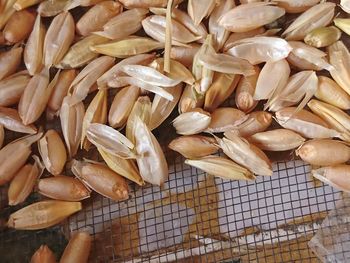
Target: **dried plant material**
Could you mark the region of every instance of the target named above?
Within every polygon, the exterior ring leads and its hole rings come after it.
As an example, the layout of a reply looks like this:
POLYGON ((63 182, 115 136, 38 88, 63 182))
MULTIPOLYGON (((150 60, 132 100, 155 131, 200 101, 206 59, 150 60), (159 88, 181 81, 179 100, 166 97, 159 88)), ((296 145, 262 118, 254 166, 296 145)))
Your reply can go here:
POLYGON ((194 22, 194 24, 198 26, 204 18, 209 17, 209 16, 215 7, 217 1, 213 0, 203 0, 199 1, 195 0, 189 0, 187 6, 187 12, 194 22))
POLYGON ((2 148, 5 138, 5 133, 4 126, 2 125, 0 125, 0 149, 2 148))
POLYGON ((23 124, 27 125, 33 123, 40 118, 41 114, 43 113, 50 98, 54 86, 56 85, 59 74, 57 73, 52 81, 49 83, 49 68, 43 68, 41 72, 34 75, 25 88, 18 105, 18 112, 23 122, 23 124))
POLYGON ((199 108, 197 108, 190 111, 181 114, 173 120, 173 125, 176 130, 177 134, 186 135, 191 135, 200 133, 207 129, 209 127, 211 120, 211 114, 199 108))
POLYGON ((246 32, 260 27, 273 22, 284 15, 285 11, 284 9, 274 5, 274 3, 266 2, 258 2, 256 3, 249 3, 240 5, 232 9, 228 12, 223 15, 219 20, 219 24, 228 30, 232 32, 246 32))
POLYGON ((37 15, 34 25, 27 42, 24 51, 23 56, 24 62, 28 71, 30 75, 33 75, 37 73, 41 70, 42 65, 43 49, 44 40, 46 32, 45 26, 42 24, 40 15, 37 15))
POLYGON ((204 98, 203 94, 197 92, 197 90, 195 87, 196 83, 195 85, 186 85, 186 86, 183 92, 178 105, 179 113, 183 113, 187 112, 196 108, 202 107, 204 103, 204 98))
POLYGON ((61 258, 60 263, 87 263, 88 261, 89 256, 91 247, 92 239, 88 232, 75 232, 71 237, 68 244, 63 253, 61 258))
POLYGON ((323 76, 319 76, 318 79, 319 79, 319 83, 318 88, 315 94, 315 97, 320 100, 339 108, 343 110, 349 110, 350 108, 350 96, 334 81, 330 78, 323 76))
POLYGON ((53 114, 57 114, 59 110, 60 109, 64 98, 68 93, 69 88, 71 84, 75 78, 77 74, 77 70, 71 69, 73 70, 64 70, 60 72, 55 86, 54 86, 49 100, 47 104, 47 108, 49 112, 53 114))
POLYGON ((211 121, 207 129, 206 128, 206 132, 215 133, 220 133, 228 131, 233 129, 238 126, 244 122, 248 119, 248 116, 243 112, 237 109, 233 108, 225 107, 221 107, 223 108, 218 108, 214 110, 211 114, 211 121))
POLYGON ((107 71, 100 77, 98 78, 97 83, 98 87, 103 87, 107 86, 108 82, 113 82, 114 79, 120 76, 124 76, 125 74, 121 71, 122 66, 127 65, 147 65, 153 61, 155 57, 155 54, 141 54, 133 56, 124 59, 119 62, 107 71))
POLYGON ((70 96, 66 96, 63 100, 62 105, 60 111, 60 119, 62 131, 64 138, 68 151, 69 158, 73 157, 76 153, 79 147, 82 131, 82 127, 85 111, 83 102, 73 103, 75 101, 74 97, 70 96))
POLYGON ((336 7, 335 3, 328 2, 325 2, 315 5, 303 13, 284 31, 282 35, 288 40, 303 40, 306 35, 314 29, 326 26, 331 23, 334 16, 335 8, 336 7))
POLYGON ((262 69, 260 73, 258 78, 254 95, 254 100, 262 100, 269 99, 273 94, 278 93, 286 86, 290 73, 290 68, 288 62, 284 59, 276 62, 267 62, 262 69), (272 71, 275 74, 271 74, 272 71))
MULTIPOLYGON (((120 2, 127 8, 142 8, 159 7, 166 7, 168 1, 166 0, 121 0, 120 2)), ((174 3, 178 3, 182 1, 178 0, 176 1, 174 1, 174 3)))
POLYGON ((116 155, 122 158, 135 158, 134 148, 134 144, 126 137, 118 131, 106 125, 97 123, 93 123, 88 126, 86 133, 88 140, 97 147, 102 149, 107 152, 111 154, 116 155))
POLYGON ((276 2, 278 6, 279 6, 285 9, 287 13, 300 13, 305 11, 314 6, 320 2, 320 0, 276 0, 273 2, 276 2))
POLYGON ((21 61, 23 49, 22 47, 14 47, 8 51, 2 52, 0 54, 0 80, 5 78, 16 72, 17 69, 21 63, 21 61))
POLYGON ((106 165, 99 164, 87 162, 82 162, 74 160, 72 166, 72 171, 76 177, 83 181, 86 185, 98 193, 106 197, 116 201, 119 201, 128 199, 129 190, 128 189, 128 185, 125 179, 118 174, 109 169, 106 165))
POLYGON ((263 111, 257 111, 249 114, 247 120, 233 129, 224 133, 225 135, 228 139, 235 138, 235 136, 246 137, 248 137, 260 132, 263 132, 268 129, 272 122, 272 116, 270 113, 263 111))
POLYGON ((111 1, 104 1, 95 5, 90 9, 80 18, 76 24, 76 29, 77 33, 83 36, 86 36, 91 33, 95 31, 102 30, 103 26, 112 18, 122 12, 123 7, 119 2, 111 1))
POLYGON ((64 11, 64 10, 66 6, 70 1, 71 0, 51 0, 49 1, 44 1, 40 3, 37 9, 38 14, 43 17, 50 17, 55 16, 64 11))
POLYGON ((350 19, 346 18, 335 18, 337 19, 333 19, 335 20, 333 21, 336 26, 348 35, 350 35, 350 19))
POLYGON ((342 164, 347 162, 350 158, 350 147, 340 141, 333 140, 327 139, 316 139, 309 141, 305 142, 300 148, 296 150, 296 155, 300 157, 304 161, 312 165, 327 166, 342 164))
POLYGON ((24 202, 33 190, 35 184, 37 180, 41 175, 44 169, 44 167, 41 163, 39 158, 37 156, 33 156, 35 163, 33 164, 27 164, 22 167, 19 171, 17 171, 15 176, 9 185, 8 194, 9 205, 14 206, 24 202))
POLYGON ((235 180, 244 180, 251 181, 255 180, 255 176, 247 169, 235 163, 227 158, 215 156, 207 156, 197 159, 189 159, 185 160, 185 163, 198 169, 202 170, 207 173, 224 179, 235 180))
POLYGON ((75 178, 62 175, 41 179, 40 179, 38 183, 38 192, 43 195, 52 199, 66 201, 80 201, 90 197, 90 191, 80 180, 75 178))
POLYGON ((336 188, 337 189, 343 191, 347 193, 350 193, 350 166, 344 164, 342 165, 330 166, 324 167, 317 169, 311 171, 311 174, 317 179, 323 182, 324 183, 336 188))
POLYGON ((58 15, 54 17, 47 31, 44 42, 43 53, 43 59, 45 67, 50 67, 53 65, 57 65, 61 60, 67 52, 74 39, 75 27, 74 21, 72 15, 68 12, 63 12, 58 15))
POLYGON ((34 5, 38 4, 44 0, 18 0, 14 3, 13 8, 16 9, 18 11, 22 10, 28 7, 30 7, 34 5))
POLYGON ((255 134, 248 138, 248 141, 263 150, 272 151, 284 151, 291 150, 297 148, 304 143, 305 139, 301 136, 295 132, 287 129, 276 129, 274 130, 268 131, 255 134))
POLYGON ((58 65, 55 67, 62 68, 78 68, 87 64, 94 59, 98 57, 98 54, 90 50, 90 47, 108 42, 107 38, 96 35, 91 35, 84 38, 77 42, 72 46, 70 48, 58 65))
POLYGON ((235 103, 237 107, 237 108, 246 113, 250 112, 251 111, 257 106, 258 102, 258 101, 254 99, 255 87, 256 89, 257 82, 260 72, 260 68, 257 66, 254 67, 255 74, 254 74, 250 76, 243 76, 239 81, 235 95, 235 103))
POLYGON ((144 182, 140 175, 137 167, 134 161, 135 160, 128 159, 124 159, 115 155, 113 155, 105 151, 101 148, 97 148, 104 161, 105 161, 108 167, 116 173, 136 183, 141 186, 144 185, 144 182))
POLYGON ((0 81, 0 106, 4 106, 4 107, 13 105, 19 102, 21 95, 22 95, 25 88, 30 80, 30 76, 28 75, 26 71, 21 71, 8 77, 0 81))
POLYGON ((93 33, 113 40, 122 39, 131 35, 135 33, 140 30, 142 27, 141 21, 145 18, 149 11, 147 9, 137 8, 127 10, 123 12, 111 19, 103 25, 102 31, 95 32, 93 33))
POLYGON ((82 101, 86 98, 88 94, 96 90, 97 88, 96 82, 98 78, 102 76, 107 70, 111 68, 114 62, 114 58, 107 56, 102 56, 97 58, 91 62, 82 70, 80 72, 73 81, 69 89, 69 93, 73 95, 74 99, 77 101, 82 101))
POLYGON ((103 1, 104 0, 70 0, 65 7, 65 10, 68 10, 73 9, 80 6, 84 7, 93 6, 103 1))
POLYGON ((83 205, 79 202, 71 202, 51 200, 47 200, 34 203, 19 210, 11 214, 7 223, 8 227, 20 230, 35 230, 42 229, 50 227, 59 223, 69 216, 81 210, 83 205))
POLYGON ((14 3, 15 5, 16 0, 6 0, 8 1, 3 1, 3 3, 0 3, 0 10, 1 14, 0 19, 0 31, 5 26, 7 22, 10 18, 15 12, 16 11, 13 7, 14 3))
POLYGON ((136 101, 140 94, 140 90, 138 87, 132 86, 127 86, 129 87, 122 88, 115 96, 109 111, 108 118, 108 122, 111 127, 115 128, 119 128, 123 127, 126 123, 132 109, 136 101))
POLYGON ((24 40, 28 37, 32 30, 35 20, 35 14, 25 9, 25 10, 18 11, 16 12, 11 16, 3 30, 3 33, 6 40, 11 43, 16 43, 20 42, 24 40))
POLYGON ((105 89, 100 89, 93 99, 86 110, 83 121, 83 123, 81 141, 81 147, 88 151, 90 146, 90 142, 87 140, 86 136, 87 130, 90 126, 92 124, 98 123, 105 124, 107 121, 107 99, 108 91, 105 89))
POLYGON ((174 45, 171 49, 170 55, 171 59, 175 60, 181 63, 185 66, 187 67, 191 67, 192 66, 192 62, 196 53, 197 53, 200 47, 198 44, 193 43, 185 47, 175 46, 174 45))
POLYGON ((340 6, 345 12, 350 13, 350 4, 349 0, 341 0, 340 2, 340 6))
POLYGON ((283 127, 287 129, 293 130, 301 135, 305 138, 318 139, 340 137, 340 133, 335 130, 329 128, 328 124, 316 115, 310 112, 305 110, 301 110, 296 113, 296 108, 292 107, 288 107, 276 112, 275 118, 278 123, 283 127))
POLYGON ((318 79, 316 73, 312 71, 302 71, 290 77, 286 86, 281 90, 276 91, 269 99, 269 100, 265 106, 267 108, 271 111, 277 111, 287 107, 293 106, 299 103, 298 107, 296 108, 296 112, 304 108, 304 107, 310 100, 316 92, 318 88, 318 79))
POLYGON ((31 259, 30 263, 56 263, 56 259, 54 254, 53 253, 49 248, 47 245, 41 245, 39 249, 37 250, 36 251, 31 258, 31 259))
POLYGON ((214 9, 209 18, 209 23, 208 25, 209 33, 213 35, 214 37, 214 46, 216 50, 220 50, 224 45, 230 34, 230 32, 224 28, 224 27, 219 24, 219 19, 226 13, 234 7, 235 7, 235 5, 234 1, 228 0, 224 0, 219 2, 214 9))
POLYGON ((251 38, 256 36, 261 35, 265 33, 265 29, 264 27, 260 27, 256 29, 255 29, 245 32, 239 32, 231 33, 226 41, 224 45, 223 50, 225 52, 234 46, 235 42, 247 38, 251 38))
POLYGON ((172 16, 173 4, 173 0, 168 0, 166 11, 166 15, 165 34, 165 38, 164 57, 164 68, 163 68, 165 72, 170 72, 170 55, 172 43, 172 35, 173 29, 172 16))
MULTIPOLYGON (((317 28, 308 33, 305 37, 304 40, 305 43, 311 46, 318 48, 326 47, 331 45, 340 39, 341 35, 341 31, 337 28, 333 26, 329 26, 331 27, 325 27, 317 28)), ((336 22, 335 23, 337 26, 336 22)))
POLYGON ((169 91, 172 95, 174 99, 170 101, 158 95, 155 95, 152 104, 151 117, 150 122, 148 126, 151 131, 155 129, 161 125, 169 116, 172 112, 180 99, 182 92, 183 89, 181 84, 180 84, 175 87, 171 88, 169 91))
POLYGON ((156 139, 147 126, 140 118, 136 116, 133 127, 133 132, 135 136, 135 146, 137 154, 137 163, 139 168, 140 174, 143 180, 154 185, 162 186, 169 176, 168 167, 166 159, 157 139, 156 139))
POLYGON ((146 37, 132 37, 125 39, 116 41, 109 43, 92 46, 89 48, 94 52, 114 57, 121 58, 125 58, 127 57, 145 53, 158 49, 164 48, 164 43, 162 43, 146 37))
POLYGON ((236 88, 238 84, 240 79, 240 75, 220 73, 215 73, 214 77, 213 82, 208 90, 205 95, 204 108, 204 110, 211 112, 215 110, 218 107, 228 98, 229 98, 236 88))
MULTIPOLYGON (((166 18, 163 16, 156 15, 152 15, 145 18, 142 22, 142 26, 147 35, 160 42, 165 44, 166 22, 166 18)), ((172 29, 171 33, 173 45, 180 45, 193 42, 203 38, 194 34, 183 25, 175 20, 172 20, 172 29)))
POLYGON ((181 136, 171 141, 168 146, 170 149, 179 153, 186 158, 191 159, 196 159, 207 156, 213 154, 217 152, 219 148, 216 144, 216 140, 214 138, 205 136, 197 135, 191 135, 187 136, 181 136))
POLYGON ((330 64, 335 68, 330 71, 331 75, 336 82, 341 87, 350 95, 350 70, 349 72, 350 64, 350 54, 347 48, 342 41, 338 41, 332 45, 328 47, 328 52, 330 64))
POLYGON ((0 124, 6 128, 7 129, 16 132, 32 134, 34 134, 38 131, 34 125, 24 125, 16 109, 1 107, 0 108, 0 124))
POLYGON ((246 141, 246 140, 237 136, 233 136, 229 139, 225 138, 221 139, 217 138, 217 143, 218 141, 219 146, 228 157, 239 164, 247 168, 255 174, 258 175, 268 176, 272 176, 273 173, 271 163, 267 157, 260 149, 246 141))
POLYGON ((38 144, 38 148, 44 164, 46 169, 53 175, 58 175, 62 172, 66 162, 67 158, 67 153, 63 142, 60 136, 56 131, 51 129, 47 131, 43 137, 39 140, 38 144))
POLYGON ((231 55, 239 58, 248 60, 251 64, 255 65, 264 62, 276 62, 283 59, 287 57, 292 50, 292 47, 288 43, 288 42, 281 38, 274 37, 256 36, 258 37, 247 38, 240 40, 236 41, 233 45, 233 47, 226 51, 231 55))

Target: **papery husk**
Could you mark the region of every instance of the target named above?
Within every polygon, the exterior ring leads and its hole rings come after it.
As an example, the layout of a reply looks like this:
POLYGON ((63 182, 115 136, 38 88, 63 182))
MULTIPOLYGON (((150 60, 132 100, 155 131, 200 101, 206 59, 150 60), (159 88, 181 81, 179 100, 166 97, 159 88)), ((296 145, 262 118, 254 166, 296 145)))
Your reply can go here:
POLYGON ((203 0, 199 1, 193 0, 189 0, 187 6, 187 12, 194 22, 194 24, 198 26, 204 18, 209 17, 215 7, 217 1, 213 0, 203 0))
POLYGON ((248 116, 243 112, 237 109, 228 107, 221 107, 223 108, 218 108, 214 110, 211 114, 211 121, 207 129, 206 128, 206 132, 213 133, 220 133, 228 131, 233 129, 238 126, 244 122, 248 119, 248 116))
POLYGON ((72 103, 77 100, 73 97, 68 95, 63 100, 62 105, 60 111, 60 119, 62 131, 67 148, 68 152, 69 158, 71 158, 76 154, 79 147, 82 131, 82 127, 85 110, 83 102, 72 103))
POLYGON ((253 98, 254 96, 258 78, 260 73, 260 68, 257 66, 254 67, 255 74, 250 76, 243 76, 239 81, 235 95, 235 103, 238 109, 242 110, 243 112, 248 113, 254 109, 257 105, 258 101, 253 98))
POLYGON ((349 110, 350 108, 350 96, 334 81, 330 78, 323 76, 319 76, 318 79, 319 79, 319 83, 318 88, 315 94, 315 97, 320 100, 339 108, 340 109, 345 110, 349 110))
POLYGON ((14 3, 13 8, 16 9, 18 11, 32 6, 38 4, 44 0, 18 0, 14 3))
POLYGON ((204 95, 200 93, 198 93, 196 88, 195 87, 199 84, 194 84, 196 85, 186 85, 182 94, 178 105, 178 109, 179 113, 183 113, 187 112, 196 108, 202 107, 204 103, 204 95))
POLYGON ((23 124, 27 125, 33 123, 40 118, 41 115, 44 111, 49 100, 54 87, 58 81, 59 71, 55 76, 51 82, 49 82, 49 68, 43 68, 41 72, 34 75, 25 88, 18 105, 18 112, 23 122, 23 124))
POLYGON ((103 44, 91 46, 90 48, 93 52, 103 54, 114 57, 121 58, 125 58, 127 57, 145 53, 155 50, 164 48, 164 43, 159 42, 147 37, 130 37, 125 39, 103 44))
POLYGON ((350 96, 350 70, 349 72, 350 64, 350 55, 349 51, 342 41, 337 41, 337 42, 327 48, 329 57, 330 64, 334 67, 334 69, 330 71, 330 73, 332 77, 337 83, 340 87, 342 87, 350 96))
POLYGON ((327 26, 332 20, 334 15, 336 4, 329 2, 324 2, 319 4, 315 5, 303 13, 283 32, 282 36, 289 40, 303 40, 306 35, 310 32, 316 28, 327 26))
POLYGON ((284 39, 275 37, 255 36, 257 37, 247 38, 236 41, 233 45, 233 47, 228 50, 227 49, 227 53, 233 56, 248 60, 251 64, 255 65, 259 64, 263 62, 276 62, 287 57, 292 50, 292 47, 284 39))
POLYGON ((148 126, 151 131, 155 129, 161 125, 169 116, 172 112, 180 99, 183 90, 182 85, 183 84, 180 84, 175 87, 172 87, 169 91, 172 95, 174 99, 170 101, 158 95, 155 95, 154 100, 153 98, 151 113, 151 118, 148 126))
POLYGON ((68 69, 73 68, 78 68, 87 64, 94 59, 98 57, 98 54, 90 50, 90 47, 95 45, 102 44, 108 42, 108 39, 104 37, 96 35, 90 35, 83 38, 70 47, 70 48, 65 55, 58 65, 55 66, 58 68, 68 69))
POLYGON ((267 62, 262 69, 259 75, 256 86, 254 96, 253 98, 256 100, 261 100, 270 99, 273 94, 278 93, 286 86, 290 73, 290 68, 288 62, 284 59, 276 62, 267 62))
POLYGON ((273 22, 284 15, 285 11, 284 9, 274 5, 274 3, 266 2, 259 2, 257 3, 249 3, 240 5, 232 9, 228 12, 223 15, 219 20, 219 24, 228 30, 232 32, 246 32, 260 27, 273 22))
POLYGON ((97 148, 99 152, 103 159, 106 163, 109 168, 118 174, 136 183, 141 186, 145 184, 139 173, 139 172, 134 160, 128 159, 124 159, 115 155, 109 153, 101 148, 97 148))
POLYGON ((211 120, 211 114, 199 108, 197 108, 190 111, 181 114, 173 120, 173 125, 177 133, 183 135, 191 135, 200 133, 207 129, 209 127, 211 120))
POLYGON ((68 12, 63 12, 56 16, 52 21, 47 31, 44 42, 43 53, 43 62, 46 67, 50 67, 59 63, 67 52, 70 46, 74 39, 75 27, 74 21, 72 15, 68 12))
POLYGON ((340 6, 345 12, 350 13, 350 4, 349 0, 341 0, 340 2, 340 6))
POLYGON ((53 253, 49 248, 47 245, 41 245, 38 250, 37 249, 31 258, 31 259, 30 263, 56 263, 56 259, 54 254, 53 253))
POLYGON ((39 193, 43 195, 52 199, 66 201, 80 201, 90 197, 90 191, 79 179, 62 175, 58 175, 58 176, 41 179, 38 182, 37 188, 39 193))
POLYGON ((333 26, 329 26, 331 27, 325 27, 317 28, 313 30, 305 36, 304 41, 305 43, 314 47, 319 48, 326 47, 334 43, 339 40, 342 34, 340 30, 333 26))
POLYGON ((82 36, 86 36, 95 31, 102 30, 103 26, 112 18, 122 12, 123 6, 119 2, 111 1, 104 1, 95 5, 91 8, 77 21, 76 26, 76 32, 82 36))
POLYGON ((30 75, 33 75, 37 73, 41 70, 42 65, 43 49, 44 40, 46 32, 45 26, 42 24, 40 15, 37 15, 33 29, 29 37, 24 50, 23 56, 24 62, 28 71, 30 75))
POLYGON ((54 175, 58 175, 62 172, 66 162, 67 158, 67 154, 65 146, 60 136, 56 131, 51 129, 47 131, 43 137, 39 140, 38 144, 38 148, 45 167, 50 173, 54 175))
POLYGON ((83 121, 83 123, 81 141, 81 147, 88 151, 90 146, 90 142, 87 140, 86 135, 87 130, 92 123, 98 123, 105 124, 107 121, 107 99, 108 91, 105 89, 100 89, 93 99, 86 110, 83 121))
POLYGON ((300 13, 305 11, 314 6, 320 2, 320 0, 276 0, 273 2, 276 2, 278 6, 279 6, 285 9, 287 13, 300 13))
POLYGON ((296 113, 296 107, 289 107, 276 112, 276 116, 275 120, 283 127, 287 129, 293 130, 301 135, 305 138, 318 139, 338 137, 341 137, 339 132, 335 131, 337 130, 330 129, 328 124, 316 115, 310 112, 303 109, 296 113))
POLYGON ((67 246, 64 251, 60 260, 60 263, 84 263, 88 262, 88 260, 92 243, 92 239, 90 235, 86 232, 75 232, 71 237, 67 246))
POLYGON ((124 178, 110 169, 106 166, 101 164, 87 162, 87 161, 82 162, 74 160, 72 164, 72 170, 73 174, 85 183, 88 187, 100 194, 104 196, 113 200, 118 201, 125 200, 129 198, 128 194, 129 194, 128 184, 124 178))
POLYGON ((350 159, 350 147, 343 143, 344 142, 328 139, 314 139, 306 142, 300 147, 296 151, 296 155, 300 157, 304 161, 312 165, 326 166, 342 164, 346 162, 350 159))
POLYGON ((30 80, 30 76, 29 76, 27 71, 20 71, 0 81, 0 106, 10 106, 19 102, 21 96, 25 88, 30 80))
POLYGON ((256 111, 249 114, 247 120, 233 129, 224 133, 225 137, 229 138, 227 139, 235 138, 235 136, 246 137, 248 137, 260 132, 263 132, 268 129, 272 122, 272 116, 270 113, 263 111, 256 111))
MULTIPOLYGON (((168 0, 120 0, 121 3, 127 8, 142 8, 159 7, 166 7, 167 5, 168 0)), ((174 3, 174 4, 178 4, 184 0, 175 0, 174 3)))
POLYGON ((205 136, 197 135, 190 135, 188 136, 181 136, 171 141, 168 146, 170 149, 179 153, 186 158, 191 159, 196 159, 210 155, 216 153, 220 148, 216 145, 216 141, 214 138, 205 136))
POLYGON ((65 219, 69 216, 81 210, 83 205, 79 202, 71 202, 51 200, 47 200, 34 203, 19 210, 11 214, 7 223, 7 227, 22 230, 35 230, 42 229, 50 227, 59 223, 65 219))
POLYGON ((131 35, 135 33, 140 30, 142 27, 141 21, 145 18, 149 11, 147 9, 137 8, 127 10, 121 13, 108 21, 103 27, 102 31, 94 32, 94 34, 113 40, 122 39, 131 35))
POLYGON ((335 18, 333 21, 336 26, 337 27, 347 34, 348 35, 350 35, 350 27, 349 29, 350 23, 350 19, 346 18, 335 18))
POLYGON ((14 3, 15 5, 16 0, 6 0, 8 1, 3 1, 3 3, 0 3, 0 10, 1 14, 0 19, 0 31, 5 26, 7 22, 10 18, 15 12, 16 11, 13 7, 14 3))
POLYGON ((17 171, 15 176, 9 185, 8 194, 9 205, 14 206, 24 202, 33 190, 35 184, 37 180, 41 175, 44 169, 44 167, 40 160, 37 156, 33 156, 35 163, 33 164, 27 164, 22 167, 19 171, 17 171))
POLYGON ((129 87, 122 88, 115 96, 109 111, 108 118, 108 122, 111 127, 115 128, 119 128, 124 127, 126 123, 128 118, 135 103, 140 94, 140 90, 138 87, 132 86, 127 86, 129 87))
POLYGON ((67 11, 68 10, 73 9, 80 6, 84 7, 93 6, 105 0, 70 0, 67 4, 64 9, 67 11))
POLYGON ((135 136, 135 146, 138 156, 136 160, 139 168, 140 174, 143 180, 154 185, 160 186, 164 184, 168 177, 169 172, 167 162, 163 152, 156 138, 151 132, 147 126, 137 115, 134 121, 133 132, 135 136))
POLYGON ((35 13, 31 12, 26 9, 25 10, 17 11, 13 14, 7 22, 3 30, 4 38, 10 43, 17 43, 23 41, 28 37, 31 32, 32 31, 35 20, 35 13))
POLYGON ((9 76, 14 73, 15 73, 21 62, 22 55, 23 49, 22 47, 13 47, 13 48, 7 51, 3 52, 0 53, 0 80, 1 80, 9 76))
POLYGON ((305 139, 297 133, 293 131, 286 129, 276 129, 274 130, 268 131, 255 134, 248 138, 248 141, 253 144, 259 148, 263 150, 270 151, 286 151, 291 150, 297 148, 304 143, 305 139))
POLYGON ((227 51, 234 46, 237 41, 247 38, 251 38, 256 36, 261 35, 266 32, 264 27, 260 27, 246 32, 239 32, 241 33, 235 32, 230 34, 223 47, 223 52, 225 52, 227 51))
POLYGON ((102 56, 97 58, 91 62, 82 70, 80 72, 73 81, 69 89, 69 93, 73 95, 76 101, 84 101, 88 94, 96 90, 97 88, 96 82, 98 78, 102 76, 107 70, 111 68, 114 62, 114 58, 107 56, 102 56))
POLYGON ((187 67, 191 67, 192 65, 193 59, 195 55, 198 51, 200 47, 198 44, 193 43, 189 45, 188 46, 188 47, 173 46, 171 49, 170 55, 171 59, 175 60, 181 63, 185 66, 187 67))
POLYGON ((241 77, 240 76, 240 75, 235 74, 215 73, 212 85, 210 87, 206 93, 205 96, 204 106, 204 110, 211 112, 215 110, 218 107, 233 93, 237 86, 241 77))
POLYGON ((251 181, 255 180, 255 176, 247 169, 235 163, 227 158, 215 156, 208 156, 198 159, 191 160, 189 159, 185 160, 185 163, 198 169, 200 169, 207 173, 224 179, 235 180, 244 180, 251 181))
POLYGON ((0 108, 0 124, 2 125, 7 129, 16 132, 32 134, 34 134, 38 131, 34 125, 24 125, 16 109, 1 107, 0 108))
POLYGON ((44 1, 40 3, 37 9, 38 14, 43 17, 50 17, 55 16, 64 11, 64 10, 66 6, 71 0, 52 0, 48 1, 44 1))
POLYGON ((100 148, 109 153, 123 158, 135 158, 134 149, 134 144, 126 137, 118 131, 106 125, 98 123, 93 123, 88 126, 86 131, 86 135, 88 140, 97 147, 100 148))
POLYGON ((217 143, 218 141, 219 146, 228 157, 239 164, 247 168, 255 174, 258 175, 268 176, 272 176, 273 173, 271 163, 267 157, 260 149, 246 141, 246 140, 237 136, 233 137, 233 136, 229 139, 225 138, 221 139, 217 138, 217 143))
POLYGON ((339 190, 343 191, 347 193, 350 193, 350 167, 349 165, 341 164, 343 165, 329 166, 320 168, 312 170, 311 173, 315 178, 339 190))
POLYGON ((134 132, 135 130, 135 122, 136 118, 140 118, 148 127, 149 124, 151 119, 152 109, 152 105, 150 100, 148 96, 143 96, 138 98, 134 105, 127 121, 126 130, 126 136, 131 142, 135 144, 136 141, 134 132))

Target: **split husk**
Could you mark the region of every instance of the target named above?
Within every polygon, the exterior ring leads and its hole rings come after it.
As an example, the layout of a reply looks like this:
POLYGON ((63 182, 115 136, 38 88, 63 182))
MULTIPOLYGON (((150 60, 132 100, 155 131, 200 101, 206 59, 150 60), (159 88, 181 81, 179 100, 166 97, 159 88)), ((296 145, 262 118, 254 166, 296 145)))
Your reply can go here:
POLYGON ((24 125, 16 109, 1 107, 0 108, 0 124, 7 129, 16 132, 32 134, 35 134, 37 131, 36 127, 32 124, 28 125, 24 125))
POLYGON ((217 1, 213 0, 203 0, 199 2, 200 1, 193 0, 189 0, 188 3, 187 8, 187 12, 194 22, 194 24, 198 26, 204 18, 209 16, 215 7, 217 1))
POLYGON ((211 119, 210 113, 206 112, 199 108, 195 109, 181 114, 173 120, 173 125, 176 130, 177 134, 186 135, 191 135, 200 133, 207 129, 210 125, 211 119))
POLYGON ((196 84, 192 86, 190 85, 186 85, 182 94, 178 105, 178 109, 179 113, 184 113, 203 106, 204 102, 204 95, 198 92, 196 86, 199 84, 196 84))

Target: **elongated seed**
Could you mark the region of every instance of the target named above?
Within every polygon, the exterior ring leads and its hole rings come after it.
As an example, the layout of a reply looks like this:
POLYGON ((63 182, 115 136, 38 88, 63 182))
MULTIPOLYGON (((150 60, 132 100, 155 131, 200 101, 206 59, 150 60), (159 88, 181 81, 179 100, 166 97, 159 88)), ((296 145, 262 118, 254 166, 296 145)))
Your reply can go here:
POLYGON ((22 55, 23 49, 22 47, 15 47, 10 50, 5 52, 0 53, 0 80, 11 75, 12 74, 16 71, 21 62, 22 55))
POLYGON ((90 251, 91 247, 92 239, 88 233, 86 232, 76 232, 78 233, 74 233, 70 239, 68 244, 64 251, 62 256, 60 260, 60 263, 87 263, 88 261, 90 251))
POLYGON ((12 43, 16 43, 24 40, 28 37, 32 30, 35 20, 35 14, 25 9, 25 10, 18 11, 13 14, 8 21, 3 31, 5 39, 9 42, 12 43))
POLYGON ((0 124, 7 129, 13 131, 23 133, 34 134, 38 131, 34 125, 24 125, 17 111, 17 110, 10 108, 0 107, 0 124))
POLYGON ((324 167, 317 169, 311 171, 312 175, 316 178, 325 183, 342 191, 349 193, 350 191, 350 166, 348 165, 337 165, 335 166, 330 166, 324 167))
POLYGON ((49 248, 49 247, 45 245, 41 245, 39 249, 37 250, 36 251, 31 258, 31 259, 30 263, 56 263, 56 259, 54 254, 53 253, 49 248))

